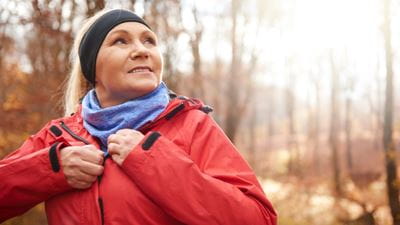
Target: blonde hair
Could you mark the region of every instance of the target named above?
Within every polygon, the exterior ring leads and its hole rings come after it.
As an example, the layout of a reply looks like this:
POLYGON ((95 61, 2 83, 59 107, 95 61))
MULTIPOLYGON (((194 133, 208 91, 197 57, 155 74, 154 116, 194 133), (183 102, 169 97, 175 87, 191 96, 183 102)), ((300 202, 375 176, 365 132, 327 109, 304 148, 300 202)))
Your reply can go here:
POLYGON ((86 20, 81 28, 78 32, 75 38, 70 56, 70 59, 72 67, 71 71, 66 81, 66 84, 64 90, 64 99, 63 104, 64 112, 64 116, 67 116, 75 112, 79 103, 80 99, 87 93, 91 86, 89 82, 84 78, 81 68, 79 57, 79 46, 82 39, 84 35, 92 24, 100 17, 111 10, 109 9, 105 10, 103 9, 91 17, 86 20))

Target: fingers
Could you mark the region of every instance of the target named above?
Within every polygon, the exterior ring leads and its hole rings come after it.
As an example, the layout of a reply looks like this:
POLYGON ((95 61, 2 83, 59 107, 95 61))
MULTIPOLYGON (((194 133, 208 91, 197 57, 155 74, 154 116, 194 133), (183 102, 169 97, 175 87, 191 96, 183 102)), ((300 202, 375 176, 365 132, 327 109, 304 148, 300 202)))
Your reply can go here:
POLYGON ((108 144, 107 142, 108 146, 110 143, 118 143, 120 139, 119 135, 115 134, 111 134, 108 138, 107 140, 108 144))
POLYGON ((84 146, 71 146, 60 149, 60 158, 63 171, 67 181, 72 187, 82 189, 90 187, 92 183, 96 181, 96 177, 101 175, 103 173, 104 167, 102 166, 104 159, 102 151, 97 149, 92 145, 88 145, 84 146))
POLYGON ((115 134, 111 134, 108 139, 109 142, 117 142, 121 139, 120 137, 130 137, 138 135, 143 135, 139 131, 131 129, 120 129, 122 130, 118 130, 115 134))
POLYGON ((98 176, 102 174, 104 169, 104 167, 100 165, 85 161, 82 160, 79 166, 81 172, 94 176, 98 176))
POLYGON ((130 129, 120 129, 122 130, 118 130, 115 134, 111 134, 108 138, 107 140, 107 144, 114 143, 122 145, 132 142, 132 140, 141 139, 144 135, 140 132, 136 130, 130 129))
POLYGON ((91 187, 91 186, 93 183, 94 182, 89 182, 72 179, 68 179, 70 180, 67 180, 69 185, 75 188, 80 189, 85 189, 91 187))
POLYGON ((119 165, 121 165, 123 161, 123 158, 119 155, 115 154, 110 156, 112 157, 112 158, 114 162, 115 162, 119 165))
POLYGON ((115 154, 119 155, 120 154, 119 149, 119 144, 114 143, 110 143, 108 146, 108 151, 110 155, 114 155, 115 154))
POLYGON ((141 133, 139 131, 132 129, 121 129, 117 131, 116 134, 123 135, 123 136, 128 135, 133 135, 137 133, 141 133))
POLYGON ((97 176, 95 175, 90 175, 84 172, 80 171, 76 171, 76 172, 73 177, 71 177, 72 180, 82 182, 89 183, 93 183, 97 178, 97 176))
POLYGON ((104 155, 103 151, 97 149, 92 145, 85 145, 87 146, 82 146, 82 148, 80 152, 81 158, 81 159, 85 161, 94 163, 99 165, 103 165, 104 155))

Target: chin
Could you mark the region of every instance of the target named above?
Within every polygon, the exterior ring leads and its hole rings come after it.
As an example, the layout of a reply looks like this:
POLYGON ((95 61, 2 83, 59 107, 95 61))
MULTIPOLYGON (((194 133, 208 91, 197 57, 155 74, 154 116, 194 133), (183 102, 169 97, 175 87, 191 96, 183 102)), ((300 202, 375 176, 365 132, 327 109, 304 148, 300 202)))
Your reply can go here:
POLYGON ((142 82, 139 84, 135 85, 135 87, 132 87, 132 91, 133 90, 139 94, 141 96, 145 95, 151 92, 158 87, 159 83, 160 82, 152 81, 153 82, 147 81, 149 82, 142 82))
POLYGON ((151 91, 157 88, 159 84, 157 81, 150 81, 152 82, 147 82, 142 85, 140 85, 142 86, 138 88, 141 88, 143 90, 151 91))

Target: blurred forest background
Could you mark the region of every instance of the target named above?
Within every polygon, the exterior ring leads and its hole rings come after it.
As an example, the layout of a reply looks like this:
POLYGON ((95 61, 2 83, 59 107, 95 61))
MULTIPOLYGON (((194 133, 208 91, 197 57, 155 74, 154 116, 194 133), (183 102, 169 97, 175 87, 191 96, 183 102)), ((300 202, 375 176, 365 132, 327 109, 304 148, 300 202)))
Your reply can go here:
MULTIPOLYGON (((74 35, 84 19, 103 8, 121 7, 134 10, 148 22, 159 37, 165 60, 164 77, 170 88, 181 94, 200 98, 214 108, 213 116, 255 170, 268 196, 278 211, 280 225, 400 225, 399 182, 397 173, 399 154, 400 108, 398 75, 400 71, 400 2, 387 0, 206 0, 199 1, 189 0, 95 0, 2 0, 0 4, 0 158, 17 148, 29 135, 38 131, 45 122, 63 115, 60 103, 65 78, 70 69, 69 55, 74 35)), ((22 224, 47 224, 42 204, 22 216, 6 221, 3 225, 22 224)))

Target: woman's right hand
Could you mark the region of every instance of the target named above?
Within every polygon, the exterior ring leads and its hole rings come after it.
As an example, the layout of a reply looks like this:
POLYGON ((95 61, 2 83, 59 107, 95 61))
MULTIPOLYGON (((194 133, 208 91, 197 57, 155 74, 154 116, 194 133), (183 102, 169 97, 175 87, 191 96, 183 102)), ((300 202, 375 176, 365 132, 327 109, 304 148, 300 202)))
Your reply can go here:
POLYGON ((99 175, 103 174, 103 168, 102 164, 104 159, 103 152, 92 145, 86 145, 82 146, 72 146, 66 147, 61 149, 60 154, 62 168, 65 176, 67 180, 68 184, 74 188, 80 189, 84 189, 89 188, 99 175))

